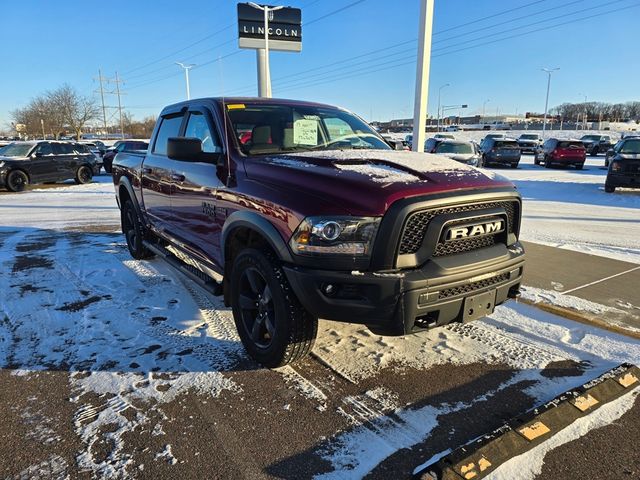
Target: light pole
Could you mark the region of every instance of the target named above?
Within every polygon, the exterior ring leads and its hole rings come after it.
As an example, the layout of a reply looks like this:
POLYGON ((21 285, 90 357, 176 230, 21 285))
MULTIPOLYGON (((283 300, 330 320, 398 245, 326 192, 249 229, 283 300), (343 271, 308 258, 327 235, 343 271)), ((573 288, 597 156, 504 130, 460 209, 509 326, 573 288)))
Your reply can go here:
POLYGON ((490 102, 490 99, 488 99, 483 102, 482 111, 482 124, 484 128, 485 116, 485 108, 487 103, 490 102))
POLYGON ((547 73, 548 75, 547 89, 546 93, 545 108, 543 124, 543 130, 542 135, 543 139, 545 138, 546 126, 547 121, 548 103, 551 77, 552 73, 559 70, 559 68, 547 69, 549 68, 542 68, 541 70, 547 73))
MULTIPOLYGON (((248 2, 249 5, 264 12, 264 38, 265 42, 264 55, 264 68, 258 67, 260 75, 264 75, 260 83, 260 97, 272 98, 270 70, 269 55, 269 24, 270 16, 273 20, 273 15, 272 13, 285 7, 282 6, 271 7, 259 5, 253 2, 248 2)), ((258 51, 258 58, 259 64, 261 58, 260 51, 258 51)))
POLYGON ((43 140, 46 140, 45 136, 45 132, 44 121, 41 117, 40 121, 42 130, 43 140))
POLYGON ((432 34, 434 0, 421 0, 420 5, 418 51, 416 65, 416 77, 414 103, 413 130, 412 150, 415 152, 424 152, 425 132, 428 100, 432 34))
POLYGON ((437 131, 440 132, 440 118, 441 114, 440 110, 441 100, 441 92, 443 88, 450 86, 450 85, 451 84, 447 83, 439 87, 438 92, 438 100, 437 109, 438 107, 437 116, 437 131))
POLYGON ((186 87, 186 97, 188 101, 190 98, 190 89, 189 74, 189 70, 195 66, 195 64, 187 64, 180 62, 175 62, 175 65, 176 64, 183 68, 185 73, 186 87))
POLYGON ((583 130, 585 130, 587 125, 588 118, 587 113, 587 95, 580 93, 578 93, 579 96, 583 96, 584 98, 583 120, 583 130))

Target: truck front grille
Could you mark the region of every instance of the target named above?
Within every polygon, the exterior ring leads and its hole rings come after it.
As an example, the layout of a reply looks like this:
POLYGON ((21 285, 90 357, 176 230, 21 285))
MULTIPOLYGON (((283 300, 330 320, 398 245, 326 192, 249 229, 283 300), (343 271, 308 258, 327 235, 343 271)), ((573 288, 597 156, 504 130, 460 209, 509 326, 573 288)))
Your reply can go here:
POLYGON ((509 273, 506 272, 499 275, 489 278, 459 286, 446 289, 439 292, 438 299, 443 299, 470 293, 499 284, 509 279, 509 273))
MULTIPOLYGON (((502 208, 507 214, 507 231, 513 234, 515 226, 517 207, 517 201, 499 201, 501 202, 478 203, 418 211, 409 215, 402 233, 399 249, 399 255, 414 254, 420 249, 430 221, 437 216, 486 209, 502 208)), ((496 239, 492 236, 487 237, 473 238, 438 244, 434 253, 437 256, 459 253, 489 246, 494 244, 496 239)))

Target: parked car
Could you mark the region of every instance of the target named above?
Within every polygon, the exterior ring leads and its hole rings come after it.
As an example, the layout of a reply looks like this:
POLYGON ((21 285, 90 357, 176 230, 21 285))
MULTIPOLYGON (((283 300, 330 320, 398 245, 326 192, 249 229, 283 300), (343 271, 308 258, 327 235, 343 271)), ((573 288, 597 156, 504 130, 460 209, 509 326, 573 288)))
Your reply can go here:
POLYGON ((64 181, 73 178, 78 184, 89 183, 97 166, 97 158, 83 145, 76 143, 49 141, 39 141, 37 142, 15 142, 2 148, 0 155, 0 186, 14 192, 22 191, 29 184, 64 181))
POLYGON ((263 365, 274 367, 298 360, 312 349, 319 318, 364 324, 379 334, 401 335, 440 326, 453 321, 470 321, 488 314, 495 306, 518 294, 524 263, 524 252, 518 240, 522 201, 512 183, 453 161, 425 162, 423 154, 391 150, 385 141, 360 118, 341 108, 291 100, 235 98, 205 98, 178 103, 162 109, 148 152, 119 152, 113 164, 113 179, 121 212, 122 228, 131 255, 138 260, 158 254, 213 294, 223 294, 225 304, 231 308, 241 341, 251 356, 263 365), (237 140, 246 127, 252 130, 251 140, 243 145, 237 140), (222 285, 215 282, 214 275, 223 275, 222 285))
POLYGON ((445 131, 450 132, 457 132, 461 129, 456 125, 451 125, 446 127, 445 126, 445 131))
POLYGON ((490 139, 505 139, 507 138, 506 134, 502 133, 490 133, 492 134, 487 134, 480 142, 480 147, 482 148, 484 142, 490 139))
POLYGON ((112 163, 114 158, 118 153, 123 152, 146 151, 149 146, 149 142, 137 141, 117 141, 112 149, 107 150, 103 157, 103 167, 107 173, 112 173, 112 163))
POLYGON ((605 182, 605 191, 611 193, 615 191, 616 187, 636 188, 640 188, 640 137, 627 137, 618 142, 612 150, 606 154, 609 161, 609 165, 607 176, 605 182))
POLYGON ((440 139, 455 139, 454 135, 446 133, 436 133, 433 137, 433 138, 440 139))
POLYGON ((517 141, 512 139, 500 138, 493 137, 489 138, 485 137, 480 147, 482 152, 481 161, 479 166, 486 167, 493 165, 509 166, 512 168, 517 168, 521 158, 521 152, 517 141))
POLYGON ((543 142, 541 135, 537 134, 522 134, 516 139, 522 153, 526 152, 530 152, 535 154, 543 142))
POLYGON ((590 155, 595 156, 599 153, 604 153, 611 149, 613 145, 611 140, 611 136, 607 135, 583 135, 580 140, 583 144, 586 150, 590 155))
POLYGON ((443 155, 462 163, 473 166, 478 166, 479 164, 481 155, 478 147, 474 142, 455 140, 444 140, 436 146, 434 153, 439 155, 443 155))
POLYGON ((106 153, 107 149, 104 143, 98 140, 93 140, 89 141, 83 140, 78 143, 86 145, 90 148, 92 152, 100 158, 106 153))
POLYGON ((534 161, 537 166, 544 162, 545 168, 550 168, 554 165, 569 166, 575 166, 576 169, 582 169, 586 160, 586 150, 583 144, 580 140, 568 140, 551 138, 545 141, 545 142, 536 155, 534 161))
POLYGON ((425 142, 424 151, 426 153, 434 153, 437 147, 441 142, 445 140, 444 138, 440 138, 430 137, 432 138, 428 138, 425 142))

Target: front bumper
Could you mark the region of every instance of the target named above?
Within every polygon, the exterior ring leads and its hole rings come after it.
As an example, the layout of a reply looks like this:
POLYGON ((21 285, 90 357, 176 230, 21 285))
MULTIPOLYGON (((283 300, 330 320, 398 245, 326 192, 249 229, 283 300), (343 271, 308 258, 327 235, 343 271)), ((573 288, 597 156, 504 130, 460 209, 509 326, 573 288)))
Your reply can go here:
POLYGON ((401 270, 396 273, 354 272, 329 271, 290 266, 285 266, 285 273, 295 293, 312 316, 319 318, 367 325, 374 332, 387 335, 401 335, 465 319, 465 299, 487 292, 495 292, 495 296, 491 293, 491 308, 518 294, 524 267, 524 250, 519 242, 509 247, 498 245, 487 248, 483 255, 470 252, 428 261, 421 269, 401 270), (326 293, 329 285, 333 287, 331 294, 326 293))

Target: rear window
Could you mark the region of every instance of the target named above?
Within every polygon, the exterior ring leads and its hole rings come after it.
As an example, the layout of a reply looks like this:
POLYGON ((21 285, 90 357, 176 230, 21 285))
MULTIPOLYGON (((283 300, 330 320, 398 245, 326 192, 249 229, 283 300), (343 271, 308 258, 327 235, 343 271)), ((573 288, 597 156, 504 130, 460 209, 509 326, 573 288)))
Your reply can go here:
POLYGON ((520 136, 520 139, 529 140, 534 140, 538 139, 538 135, 532 134, 524 134, 520 136))
POLYGON ((495 148, 500 149, 519 149, 519 145, 514 141, 496 141, 495 144, 495 148))
POLYGON ((640 138, 636 140, 626 140, 620 151, 621 153, 632 154, 640 154, 640 138))
MULTIPOLYGON (((181 114, 176 116, 164 117, 160 127, 155 141, 153 153, 160 155, 167 155, 167 144, 168 138, 174 137, 178 137, 181 124, 182 123, 183 115, 181 114)), ((129 148, 125 145, 124 150, 129 148)))
POLYGON ((465 154, 473 154, 474 150, 471 144, 461 143, 442 143, 438 145, 435 151, 437 153, 442 153, 465 154))
POLYGON ((583 149, 584 145, 580 142, 576 141, 559 141, 557 145, 557 148, 564 149, 583 149))

